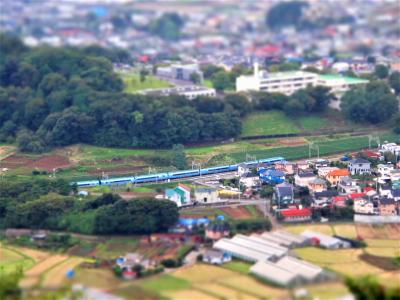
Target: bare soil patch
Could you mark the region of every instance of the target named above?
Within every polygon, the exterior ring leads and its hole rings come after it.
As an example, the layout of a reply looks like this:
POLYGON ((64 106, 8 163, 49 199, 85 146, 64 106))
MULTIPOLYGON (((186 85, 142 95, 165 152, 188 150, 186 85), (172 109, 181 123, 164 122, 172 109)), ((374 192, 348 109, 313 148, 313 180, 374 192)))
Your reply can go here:
POLYGON ((252 217, 251 213, 244 207, 242 206, 238 206, 240 207, 227 207, 220 209, 223 211, 227 214, 234 219, 248 219, 252 217))

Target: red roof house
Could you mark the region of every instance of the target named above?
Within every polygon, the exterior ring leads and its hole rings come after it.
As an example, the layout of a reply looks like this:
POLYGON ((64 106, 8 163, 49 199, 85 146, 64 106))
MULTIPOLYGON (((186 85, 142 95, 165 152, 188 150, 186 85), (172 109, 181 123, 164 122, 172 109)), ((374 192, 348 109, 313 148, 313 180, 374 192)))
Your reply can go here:
POLYGON ((349 198, 354 200, 355 199, 362 198, 366 196, 366 193, 351 193, 353 194, 349 194, 349 198))
POLYGON ((307 221, 311 220, 311 216, 312 214, 311 209, 307 208, 297 209, 299 208, 295 208, 293 209, 289 209, 281 210, 280 213, 281 213, 283 217, 285 222, 298 222, 307 221))
POLYGON ((347 198, 344 196, 335 196, 337 197, 333 197, 332 200, 331 207, 335 206, 338 207, 344 207, 346 206, 346 202, 347 198))

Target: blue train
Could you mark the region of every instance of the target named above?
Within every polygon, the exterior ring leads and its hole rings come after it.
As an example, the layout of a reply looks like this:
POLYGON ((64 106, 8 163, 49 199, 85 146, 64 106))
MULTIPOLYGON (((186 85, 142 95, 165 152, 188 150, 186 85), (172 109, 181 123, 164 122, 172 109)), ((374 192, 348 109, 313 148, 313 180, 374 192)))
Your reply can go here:
MULTIPOLYGON (((105 179, 82 181, 75 182, 78 187, 86 187, 102 185, 114 185, 132 183, 132 184, 139 183, 161 182, 176 179, 188 178, 203 175, 208 175, 221 173, 228 172, 237 171, 240 164, 234 164, 223 166, 213 167, 202 169, 197 169, 178 171, 163 173, 144 175, 125 177, 113 178, 109 179, 105 179)), ((260 163, 272 164, 278 162, 284 161, 284 157, 275 157, 271 158, 263 159, 242 163, 250 167, 253 167, 260 163)))

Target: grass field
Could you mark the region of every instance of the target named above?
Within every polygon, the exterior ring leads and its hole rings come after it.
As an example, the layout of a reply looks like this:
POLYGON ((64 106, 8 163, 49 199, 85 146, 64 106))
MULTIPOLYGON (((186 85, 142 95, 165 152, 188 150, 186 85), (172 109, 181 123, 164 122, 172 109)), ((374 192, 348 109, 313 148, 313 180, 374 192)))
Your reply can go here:
POLYGON ((247 263, 242 261, 234 260, 230 262, 223 265, 224 268, 241 273, 246 274, 248 274, 252 265, 252 264, 247 263))
POLYGON ((121 76, 124 82, 125 86, 125 92, 129 93, 133 93, 137 92, 141 90, 163 88, 170 87, 173 86, 166 81, 162 80, 161 80, 156 77, 152 76, 146 76, 145 80, 141 83, 139 74, 122 74, 121 76))
POLYGON ((283 112, 279 111, 269 111, 262 113, 255 113, 250 115, 244 120, 243 125, 242 136, 254 136, 279 134, 283 134, 298 133, 299 130, 292 120, 287 117, 283 112))
POLYGON ((326 119, 319 116, 303 116, 295 120, 298 122, 299 126, 300 127, 306 131, 313 131, 321 129, 326 127, 329 125, 329 121, 326 119))

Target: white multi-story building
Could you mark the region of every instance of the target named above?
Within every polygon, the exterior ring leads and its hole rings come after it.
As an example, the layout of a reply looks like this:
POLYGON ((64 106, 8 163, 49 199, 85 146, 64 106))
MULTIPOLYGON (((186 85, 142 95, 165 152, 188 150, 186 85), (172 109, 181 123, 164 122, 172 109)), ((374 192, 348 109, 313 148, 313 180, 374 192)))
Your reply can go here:
POLYGON ((367 84, 369 81, 365 79, 356 78, 343 76, 335 74, 324 74, 322 75, 310 72, 300 71, 294 71, 271 73, 264 70, 259 70, 257 62, 254 65, 254 71, 252 75, 243 75, 238 77, 236 81, 236 91, 254 91, 277 92, 289 95, 298 90, 306 88, 309 85, 314 86, 318 85, 322 86, 329 87, 334 94, 340 97, 348 90, 353 87, 367 84))
POLYGON ((283 93, 289 95, 298 90, 305 88, 309 85, 316 85, 319 75, 314 73, 301 71, 295 71, 271 73, 264 70, 259 70, 257 62, 254 65, 254 73, 251 75, 245 75, 239 76, 236 80, 236 92, 245 91, 259 91, 283 93))
POLYGON ((186 97, 187 99, 192 100, 199 96, 214 97, 216 96, 216 92, 215 89, 201 86, 181 86, 179 87, 166 88, 156 89, 149 89, 140 91, 140 93, 147 95, 155 96, 159 96, 180 95, 186 97))

